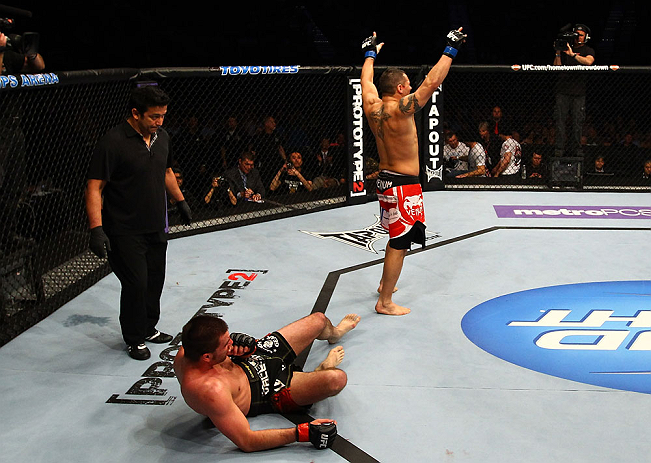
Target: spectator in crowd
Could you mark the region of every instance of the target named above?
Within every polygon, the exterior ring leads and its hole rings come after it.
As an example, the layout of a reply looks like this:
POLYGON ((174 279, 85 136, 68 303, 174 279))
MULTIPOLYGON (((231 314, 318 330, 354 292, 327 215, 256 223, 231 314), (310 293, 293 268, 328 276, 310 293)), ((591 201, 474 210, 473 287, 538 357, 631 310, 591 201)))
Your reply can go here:
POLYGON ((252 150, 255 154, 255 162, 260 172, 265 185, 270 184, 271 177, 273 174, 273 166, 280 162, 285 162, 287 158, 281 138, 276 132, 276 122, 273 116, 268 116, 263 119, 263 124, 261 130, 255 135, 251 141, 252 150))
POLYGON ((644 162, 643 166, 642 179, 649 181, 651 180, 651 159, 649 159, 644 162))
POLYGON ((639 141, 632 131, 627 131, 624 135, 624 136, 620 142, 620 145, 625 148, 631 148, 635 150, 637 153, 637 149, 641 146, 639 141))
POLYGON ((218 134, 218 140, 221 146, 219 150, 221 155, 222 163, 222 168, 225 170, 234 167, 238 161, 239 154, 247 150, 247 138, 244 132, 239 126, 238 119, 234 116, 230 116, 227 120, 226 125, 222 132, 218 134))
POLYGON ((486 165, 486 153, 483 146, 478 141, 466 141, 467 145, 469 148, 469 152, 467 156, 468 162, 468 171, 457 175, 456 178, 479 177, 485 177, 487 172, 486 165))
POLYGON ((599 143, 599 136, 597 130, 593 124, 586 124, 586 125, 583 131, 582 140, 585 136, 585 142, 581 141, 584 146, 597 146, 599 143))
POLYGON ((335 140, 332 146, 336 147, 341 150, 345 152, 346 146, 346 140, 344 132, 340 131, 335 138, 335 140))
POLYGON ((541 153, 534 151, 531 158, 525 165, 526 178, 544 179, 547 178, 547 167, 545 163, 543 163, 543 157, 541 153))
MULTIPOLYGON (((184 179, 183 172, 177 167, 173 167, 172 170, 175 176, 176 182, 186 201, 191 208, 194 208, 196 205, 193 195, 187 189, 184 185, 184 179)), ((178 211, 176 206, 179 201, 173 196, 168 194, 168 215, 178 215, 178 211)))
POLYGON ((322 137, 319 148, 313 158, 311 168, 306 169, 311 171, 312 181, 314 189, 336 187, 339 183, 339 179, 342 172, 342 158, 341 153, 337 146, 331 145, 329 137, 322 137))
POLYGON ((504 141, 506 133, 510 133, 511 127, 504 116, 502 108, 499 106, 494 106, 492 109, 489 129, 492 136, 500 143, 504 141))
POLYGON ((302 191, 312 191, 313 187, 312 182, 306 178, 302 170, 302 155, 298 152, 292 152, 289 157, 289 160, 280 168, 270 184, 270 190, 276 193, 281 194, 287 193, 291 194, 302 191))
POLYGON ((542 128, 542 132, 543 140, 544 144, 551 146, 555 146, 556 140, 556 131, 555 122, 550 118, 542 128))
POLYGON ((238 200, 251 201, 261 201, 265 196, 266 191, 258 170, 254 167, 254 161, 255 157, 251 151, 244 151, 239 157, 237 165, 229 169, 224 173, 224 177, 233 185, 233 189, 238 200))
POLYGON ((641 163, 642 157, 639 145, 641 145, 632 132, 627 131, 622 139, 615 149, 614 148, 615 159, 611 159, 612 163, 616 171, 629 175, 633 175, 637 168, 641 163))
POLYGON ((447 135, 443 155, 446 168, 446 175, 452 177, 468 172, 468 159, 469 147, 462 142, 460 142, 456 133, 450 131, 447 135))
POLYGON ((133 89, 129 103, 130 113, 128 119, 108 131, 98 142, 91 158, 85 196, 91 234, 89 247, 99 258, 108 257, 111 268, 121 283, 120 310, 120 325, 128 353, 133 359, 146 360, 151 354, 144 342, 169 343, 174 337, 156 330, 160 315, 160 299, 164 285, 167 247, 166 192, 174 197, 182 222, 188 226, 191 222, 191 213, 172 170, 173 161, 167 132, 162 127, 169 100, 168 96, 156 86, 148 85, 133 89))
POLYGON ((487 156, 487 167, 490 169, 499 162, 500 153, 500 149, 502 142, 499 138, 492 136, 489 127, 489 123, 486 121, 481 121, 478 126, 478 130, 480 137, 480 141, 486 152, 487 156))
MULTIPOLYGON (((376 180, 379 176, 380 171, 379 166, 379 162, 376 156, 368 155, 364 157, 364 174, 366 180, 376 180)), ((369 190, 373 190, 371 187, 369 190)), ((375 191, 372 192, 375 193, 375 191)))
POLYGON ((617 144, 619 137, 615 124, 609 121, 605 121, 602 127, 601 140, 601 146, 612 146, 617 144))
POLYGON ((331 147, 336 150, 337 155, 335 159, 339 159, 338 163, 335 160, 335 164, 338 164, 336 169, 338 170, 337 175, 340 184, 344 184, 347 182, 348 168, 348 156, 347 158, 348 148, 346 138, 344 132, 338 132, 333 143, 331 143, 331 147))
POLYGON ((593 167, 590 173, 599 174, 605 174, 609 172, 606 169, 606 161, 604 156, 603 155, 599 155, 595 158, 593 167))
MULTIPOLYGON (((565 156, 569 144, 575 152, 580 157, 583 153, 580 145, 582 128, 585 118, 586 84, 586 78, 584 74, 580 75, 569 73, 559 73, 556 88, 555 115, 556 125, 555 156, 565 156), (572 118, 572 137, 566 140, 566 119, 571 112, 572 118)), ((582 24, 576 24, 573 30, 578 36, 571 44, 566 42, 566 49, 556 50, 553 66, 565 65, 593 65, 595 60, 595 51, 585 43, 589 40, 590 29, 582 24)))
POLYGON ((33 46, 24 53, 19 53, 13 50, 7 48, 7 36, 0 31, 0 69, 2 75, 13 75, 21 73, 38 73, 45 69, 44 59, 33 46))
POLYGON ((303 107, 283 118, 284 125, 276 130, 283 141, 283 147, 291 152, 294 151, 305 153, 306 161, 313 149, 314 140, 312 134, 315 132, 309 128, 308 117, 307 118, 303 107))
POLYGON ((510 135, 505 135, 505 139, 502 145, 500 153, 500 159, 497 165, 493 169, 491 173, 493 177, 515 177, 520 173, 521 155, 521 145, 510 135))
POLYGON ((651 130, 641 136, 641 142, 640 147, 645 150, 647 150, 651 149, 651 130))
POLYGON ((213 207, 214 208, 219 208, 223 205, 229 203, 234 207, 237 203, 237 198, 230 187, 229 180, 223 176, 213 175, 210 188, 204 198, 204 203, 213 207))
MULTIPOLYGON (((0 239, 0 256, 9 254, 13 246, 17 231, 22 224, 19 206, 28 182, 27 160, 27 138, 16 118, 14 118, 15 112, 6 109, 0 111, 0 239)), ((0 278, 5 278, 3 273, 0 278)), ((5 296, 1 293, 0 298, 5 296)))

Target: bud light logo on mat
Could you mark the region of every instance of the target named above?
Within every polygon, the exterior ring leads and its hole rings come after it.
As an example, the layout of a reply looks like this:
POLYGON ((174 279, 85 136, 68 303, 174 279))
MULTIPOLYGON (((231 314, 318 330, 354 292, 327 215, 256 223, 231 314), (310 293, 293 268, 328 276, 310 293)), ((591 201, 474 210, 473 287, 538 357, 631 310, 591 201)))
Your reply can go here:
POLYGON ((534 289, 505 295, 485 302, 471 309, 462 319, 461 326, 466 337, 483 350, 504 360, 535 371, 592 385, 651 394, 651 281, 616 281, 574 284, 534 289))

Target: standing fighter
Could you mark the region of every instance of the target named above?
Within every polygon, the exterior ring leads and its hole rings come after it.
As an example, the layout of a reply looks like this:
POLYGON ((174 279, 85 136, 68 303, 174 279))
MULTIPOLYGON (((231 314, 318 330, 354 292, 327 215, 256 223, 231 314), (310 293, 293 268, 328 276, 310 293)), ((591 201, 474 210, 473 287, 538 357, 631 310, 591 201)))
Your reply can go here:
POLYGON ((429 99, 446 77, 453 59, 466 37, 459 29, 448 32, 446 47, 438 63, 432 68, 419 88, 412 94, 409 79, 404 71, 396 68, 389 68, 381 75, 378 85, 382 98, 373 82, 375 58, 385 43, 377 44, 377 37, 375 32, 361 44, 365 57, 361 77, 363 108, 375 137, 380 159, 380 172, 377 182, 377 189, 380 205, 382 226, 389 231, 390 239, 387 245, 376 311, 381 314, 402 315, 409 313, 410 309, 395 304, 392 300, 392 294, 401 272, 404 258, 412 242, 425 244, 425 223, 422 193, 419 177, 419 154, 417 133, 414 115, 429 99))

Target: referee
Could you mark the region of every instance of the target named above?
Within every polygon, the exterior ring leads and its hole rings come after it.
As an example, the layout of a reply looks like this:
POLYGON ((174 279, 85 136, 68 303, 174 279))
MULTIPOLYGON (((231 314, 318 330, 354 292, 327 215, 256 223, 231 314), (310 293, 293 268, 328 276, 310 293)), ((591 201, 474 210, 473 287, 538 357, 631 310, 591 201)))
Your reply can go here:
POLYGON ((173 337, 155 329, 160 317, 160 299, 165 277, 167 239, 166 191, 175 199, 183 224, 190 225, 191 212, 177 183, 171 167, 173 162, 168 133, 161 127, 167 112, 169 97, 156 86, 147 85, 133 89, 129 103, 130 113, 128 118, 108 131, 97 143, 90 162, 85 198, 91 232, 89 248, 101 259, 107 256, 112 269, 121 282, 120 311, 120 322, 123 338, 127 345, 127 352, 133 359, 146 360, 151 354, 144 342, 169 343, 173 337))

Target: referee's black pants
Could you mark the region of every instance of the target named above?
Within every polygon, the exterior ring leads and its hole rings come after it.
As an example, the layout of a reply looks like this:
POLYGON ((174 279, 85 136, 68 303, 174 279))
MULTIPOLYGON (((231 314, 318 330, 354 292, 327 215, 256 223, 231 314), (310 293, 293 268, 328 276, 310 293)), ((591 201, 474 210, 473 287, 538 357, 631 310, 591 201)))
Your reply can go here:
POLYGON ((108 235, 111 249, 108 253, 108 259, 113 271, 121 283, 120 310, 119 319, 123 338, 127 345, 136 345, 144 342, 144 337, 154 334, 160 317, 160 299, 164 285, 166 264, 167 234, 162 232, 131 235, 108 235))

